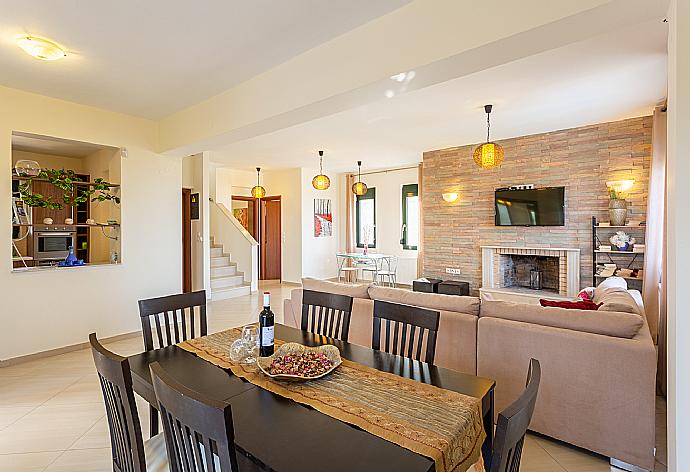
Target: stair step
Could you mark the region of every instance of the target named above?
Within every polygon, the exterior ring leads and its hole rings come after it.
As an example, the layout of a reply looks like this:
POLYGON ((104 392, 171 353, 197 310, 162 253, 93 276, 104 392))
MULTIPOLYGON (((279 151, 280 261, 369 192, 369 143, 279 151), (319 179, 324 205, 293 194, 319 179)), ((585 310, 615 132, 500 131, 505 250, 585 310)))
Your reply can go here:
POLYGON ((230 256, 221 256, 219 257, 211 257, 211 267, 219 267, 226 266, 230 265, 230 256))
POLYGON ((219 257, 225 255, 223 254, 223 250, 224 250, 222 246, 216 247, 212 246, 210 250, 210 256, 213 257, 219 257))
POLYGON ((236 274, 238 275, 219 277, 211 277, 211 289, 218 289, 238 286, 244 284, 244 278, 243 274, 236 274))
POLYGON ((211 277, 217 277, 232 276, 237 274, 237 266, 235 262, 230 262, 229 265, 216 267, 211 267, 211 277))
POLYGON ((250 294, 251 293, 250 284, 246 282, 241 285, 222 289, 211 289, 211 300, 220 300, 232 298, 250 294))

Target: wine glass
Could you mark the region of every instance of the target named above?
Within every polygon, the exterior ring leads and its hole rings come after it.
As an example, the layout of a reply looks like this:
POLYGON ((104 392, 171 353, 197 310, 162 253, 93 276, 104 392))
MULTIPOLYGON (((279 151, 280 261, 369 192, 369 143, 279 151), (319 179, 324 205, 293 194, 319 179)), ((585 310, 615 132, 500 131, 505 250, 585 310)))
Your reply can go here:
POLYGON ((232 361, 246 364, 255 363, 258 352, 258 331, 256 325, 247 325, 242 328, 241 337, 235 340, 231 345, 229 354, 232 361))

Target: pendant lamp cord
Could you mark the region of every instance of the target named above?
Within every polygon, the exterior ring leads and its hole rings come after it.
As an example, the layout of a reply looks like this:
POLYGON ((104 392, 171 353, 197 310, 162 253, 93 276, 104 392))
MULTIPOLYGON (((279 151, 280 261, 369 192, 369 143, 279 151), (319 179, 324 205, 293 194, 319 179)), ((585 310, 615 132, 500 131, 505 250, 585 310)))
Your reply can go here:
POLYGON ((490 112, 487 112, 487 143, 490 142, 490 112))

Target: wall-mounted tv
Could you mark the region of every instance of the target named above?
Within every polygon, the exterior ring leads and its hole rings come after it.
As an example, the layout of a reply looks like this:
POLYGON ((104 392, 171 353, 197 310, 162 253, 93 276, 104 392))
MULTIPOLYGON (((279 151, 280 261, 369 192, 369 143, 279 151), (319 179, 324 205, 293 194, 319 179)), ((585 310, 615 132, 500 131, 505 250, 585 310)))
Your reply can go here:
POLYGON ((535 189, 499 189, 495 191, 495 226, 565 226, 564 208, 565 204, 565 187, 547 187, 535 189))

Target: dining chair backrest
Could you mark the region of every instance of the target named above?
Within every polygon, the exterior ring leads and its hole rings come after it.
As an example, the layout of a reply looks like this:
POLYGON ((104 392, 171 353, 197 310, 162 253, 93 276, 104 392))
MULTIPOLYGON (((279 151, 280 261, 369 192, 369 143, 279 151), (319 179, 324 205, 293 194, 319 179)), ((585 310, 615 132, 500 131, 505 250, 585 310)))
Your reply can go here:
POLYGON ((156 362, 150 366, 154 390, 161 414, 168 458, 171 472, 234 472, 238 470, 237 460, 234 442, 234 432, 231 406, 226 403, 202 397, 199 393, 183 385, 173 378, 156 362))
POLYGON ((372 348, 432 364, 434 363, 436 341, 440 316, 440 312, 427 309, 377 300, 374 301, 372 348), (385 332, 385 345, 382 346, 382 332, 385 332))
POLYGON ((353 298, 349 296, 309 290, 303 290, 302 303, 301 326, 302 330, 348 342, 350 322, 350 318, 352 310, 353 298))
POLYGON ((392 255, 387 259, 387 263, 383 265, 384 270, 388 270, 393 273, 397 273, 398 260, 398 256, 392 255))
POLYGON ((146 467, 142 434, 133 391, 131 373, 128 360, 104 348, 97 339, 96 334, 92 333, 88 337, 102 390, 110 433, 113 470, 121 472, 146 472, 146 467))
POLYGON ((144 344, 147 351, 179 343, 183 341, 207 334, 206 297, 205 290, 173 295, 142 300, 138 301, 144 339, 144 344), (156 336, 153 336, 154 327, 156 336))
POLYGON ((494 442, 494 447, 491 459, 489 472, 519 472, 521 456, 524 443, 524 439, 535 408, 541 375, 540 361, 531 358, 528 372, 526 388, 517 400, 500 413, 499 412, 494 442))

